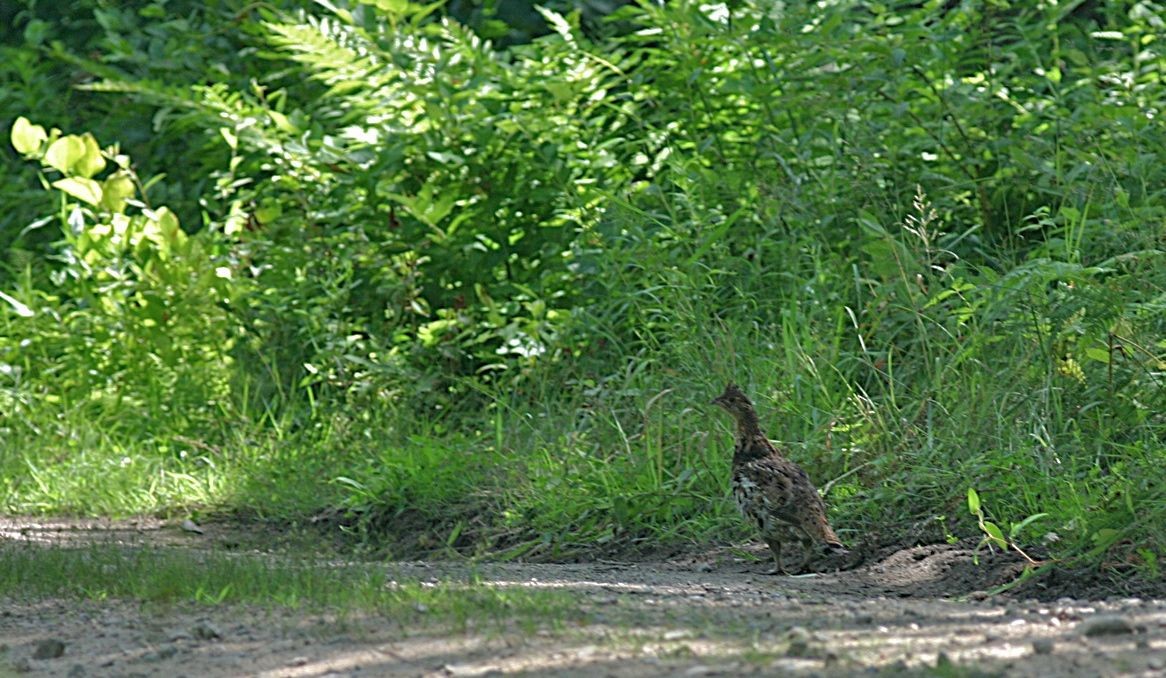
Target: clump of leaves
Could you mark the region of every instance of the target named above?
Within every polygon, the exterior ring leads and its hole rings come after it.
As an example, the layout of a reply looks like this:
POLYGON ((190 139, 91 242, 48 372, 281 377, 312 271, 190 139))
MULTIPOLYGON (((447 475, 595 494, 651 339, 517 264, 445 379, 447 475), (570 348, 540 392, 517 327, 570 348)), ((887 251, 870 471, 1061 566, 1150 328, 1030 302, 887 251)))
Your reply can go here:
POLYGON ((974 488, 969 487, 967 494, 967 503, 969 511, 976 519, 983 536, 973 555, 974 562, 978 563, 979 551, 986 546, 990 549, 995 548, 1005 551, 1011 548, 1031 563, 1037 563, 1024 552, 1016 542, 1017 538, 1024 529, 1033 522, 1046 517, 1048 513, 1040 513, 1034 514, 1017 523, 1011 524, 1007 538, 996 523, 986 519, 979 495, 974 488))
POLYGON ((176 433, 215 415, 228 394, 236 326, 226 308, 239 286, 232 284, 233 269, 219 258, 213 231, 188 236, 168 207, 151 205, 129 158, 114 145, 103 149, 92 134, 74 135, 36 125, 21 116, 12 124, 11 144, 24 157, 39 164, 43 183, 60 197, 59 235, 50 291, 35 289, 30 275, 24 288, 7 297, 6 331, 0 342, 0 360, 34 387, 21 401, 25 407, 91 408, 98 419, 101 412, 136 413, 122 424, 147 435, 176 433))

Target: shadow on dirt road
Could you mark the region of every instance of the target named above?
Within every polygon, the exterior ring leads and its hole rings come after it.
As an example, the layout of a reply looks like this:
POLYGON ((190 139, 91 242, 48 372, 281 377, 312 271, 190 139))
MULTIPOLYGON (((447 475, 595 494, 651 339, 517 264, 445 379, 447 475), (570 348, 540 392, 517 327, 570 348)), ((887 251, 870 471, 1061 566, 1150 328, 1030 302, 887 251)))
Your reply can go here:
MULTIPOLYGON (((0 610, 0 672, 70 676, 138 675, 195 676, 464 676, 508 674, 645 676, 670 675, 935 675, 1080 676, 1161 675, 1166 669, 1166 600, 1031 588, 1003 597, 987 597, 986 590, 1015 578, 1023 564, 1001 555, 982 554, 977 566, 968 548, 929 544, 893 551, 849 571, 790 577, 758 574, 766 565, 729 550, 653 561, 558 564, 536 563, 392 562, 383 565, 397 580, 560 591, 571 596, 572 612, 563 619, 533 623, 524 620, 411 627, 384 616, 253 609, 245 606, 152 608, 128 601, 4 600, 0 610)), ((173 549, 236 548, 248 538, 225 526, 210 526, 202 536, 149 520, 134 523, 0 520, 3 548, 83 546, 97 538, 133 548, 145 546, 173 549)))

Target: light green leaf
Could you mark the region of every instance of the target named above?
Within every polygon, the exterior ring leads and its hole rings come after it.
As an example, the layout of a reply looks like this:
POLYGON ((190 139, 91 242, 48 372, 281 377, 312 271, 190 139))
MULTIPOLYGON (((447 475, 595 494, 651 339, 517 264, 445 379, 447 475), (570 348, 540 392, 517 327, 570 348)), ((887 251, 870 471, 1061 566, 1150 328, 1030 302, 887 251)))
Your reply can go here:
POLYGON ((1031 523, 1042 518, 1046 517, 1049 513, 1037 513, 1026 518, 1019 523, 1012 526, 1010 530, 1010 536, 1014 538, 1027 526, 1031 523))
POLYGON ((535 10, 539 12, 556 33, 569 45, 573 47, 577 44, 569 23, 562 15, 554 11, 539 5, 535 5, 535 10))
POLYGON ((278 111, 270 109, 266 111, 269 117, 276 126, 282 131, 289 134, 298 134, 300 131, 289 117, 278 111))
POLYGON ((11 143, 17 152, 27 156, 37 153, 48 137, 45 130, 42 126, 32 124, 28 119, 22 116, 14 122, 11 132, 11 143))
POLYGON ((989 539, 1002 549, 1007 548, 1007 543, 1000 528, 992 522, 984 521, 982 526, 989 539))
POLYGON ((375 0, 373 4, 378 8, 389 13, 398 15, 403 14, 409 9, 409 4, 408 0, 375 0))
POLYGON ((29 307, 18 300, 0 291, 0 299, 8 303, 14 310, 17 315, 21 317, 33 317, 35 314, 29 307))
POLYGON ((68 194, 93 206, 101 205, 103 195, 101 185, 92 179, 80 177, 69 177, 53 182, 52 186, 68 194))
POLYGON ((970 513, 974 515, 980 515, 981 509, 980 499, 977 492, 969 486, 967 494, 967 501, 970 513))
POLYGON ((168 207, 160 207, 156 214, 160 230, 168 242, 172 245, 176 246, 180 245, 186 241, 187 237, 185 233, 180 227, 178 217, 168 207))
POLYGON ((238 144, 238 137, 232 129, 223 126, 219 131, 221 135, 226 141, 230 149, 233 151, 237 150, 238 144))
POLYGON ((88 178, 93 176, 105 168, 107 161, 102 157, 100 148, 94 136, 89 132, 80 137, 84 148, 83 154, 72 164, 71 169, 73 174, 88 178))
POLYGON ((126 201, 135 194, 135 187, 133 181, 127 174, 119 172, 106 179, 102 184, 102 195, 101 206, 110 212, 123 212, 126 201))
POLYGON ((49 146, 44 158, 44 163, 67 175, 70 169, 86 152, 85 142, 79 137, 75 135, 69 135, 58 139, 49 146))

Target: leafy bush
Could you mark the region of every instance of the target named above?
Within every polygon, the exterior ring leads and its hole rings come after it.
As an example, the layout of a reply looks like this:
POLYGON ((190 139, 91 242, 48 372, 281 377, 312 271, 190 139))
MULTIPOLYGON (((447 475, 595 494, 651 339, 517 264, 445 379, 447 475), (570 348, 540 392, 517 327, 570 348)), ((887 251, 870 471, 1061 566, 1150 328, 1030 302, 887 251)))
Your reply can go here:
MULTIPOLYGON (((729 378, 747 383, 772 427, 820 484, 836 478, 830 499, 845 538, 938 522, 973 535, 984 525, 1023 525, 1058 550, 1151 565, 1166 541, 1162 489, 1153 480, 1163 460, 1163 157, 1160 21, 1158 5, 870 3, 636 3, 584 31, 578 16, 541 12, 551 34, 501 50, 455 21, 419 4, 355 2, 309 12, 268 4, 231 16, 243 29, 209 49, 181 41, 194 24, 106 12, 102 42, 124 57, 118 71, 58 46, 60 59, 99 78, 81 91, 155 109, 159 149, 190 138, 193 151, 172 189, 205 217, 181 232, 160 209, 122 212, 65 189, 64 232, 60 267, 26 254, 6 311, 8 358, 23 376, 8 391, 32 421, 41 419, 49 394, 106 391, 133 402, 180 403, 189 436, 215 428, 209 413, 228 411, 241 430, 218 437, 255 452, 219 455, 239 480, 207 494, 234 508, 294 516, 333 507, 382 530, 400 516, 419 516, 434 545, 553 555, 601 543, 623 548, 646 539, 705 540, 745 534, 724 501, 728 434, 702 403, 729 378), (135 346, 123 363, 94 361, 84 344, 135 346), (152 48, 111 28, 140 22, 152 48), (144 53, 176 54, 166 79, 144 53), (60 356, 69 381, 50 384, 46 367, 60 356), (57 316, 73 318, 69 334, 45 328, 57 316), (964 509, 971 488, 984 499, 975 517, 964 509), (252 81, 223 74, 243 62, 252 81), (115 238, 117 220, 134 225, 115 238)), ((235 6, 223 3, 196 17, 217 27, 235 6)), ((133 435, 151 436, 163 417, 150 413, 133 435)), ((75 181, 98 175, 57 167, 75 181)))
POLYGON ((52 272, 52 291, 35 288, 28 273, 22 301, 9 296, 3 360, 12 376, 42 386, 24 406, 28 415, 42 408, 91 411, 96 420, 113 414, 138 435, 173 434, 203 427, 218 414, 218 406, 230 397, 231 349, 237 330, 224 308, 238 290, 230 285, 230 268, 219 266, 214 231, 188 237, 168 207, 153 208, 141 200, 141 184, 128 159, 116 146, 101 150, 93 135, 63 135, 18 118, 12 127, 12 142, 18 152, 41 163, 61 197, 60 242, 54 257, 61 265, 52 272))

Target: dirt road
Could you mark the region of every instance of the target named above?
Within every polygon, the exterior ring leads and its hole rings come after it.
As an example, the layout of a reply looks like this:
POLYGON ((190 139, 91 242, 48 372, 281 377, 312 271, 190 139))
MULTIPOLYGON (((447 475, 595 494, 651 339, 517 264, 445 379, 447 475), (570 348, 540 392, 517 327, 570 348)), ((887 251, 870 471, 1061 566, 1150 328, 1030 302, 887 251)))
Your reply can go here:
POLYGON ((1096 599, 1083 589, 1069 597, 1037 587, 1015 595, 987 597, 982 592, 1014 575, 1018 566, 1012 559, 987 557, 976 567, 967 549, 940 544, 903 549, 849 571, 798 577, 757 575, 765 566, 729 551, 648 562, 600 562, 573 564, 520 564, 445 562, 386 563, 384 567, 402 580, 465 582, 467 586, 552 589, 569 593, 574 600, 571 613, 557 620, 410 626, 382 616, 314 614, 240 607, 190 607, 155 609, 135 603, 0 600, 0 673, 55 676, 464 676, 507 674, 644 676, 765 675, 873 675, 1166 676, 1166 600, 1119 597, 1096 599))

